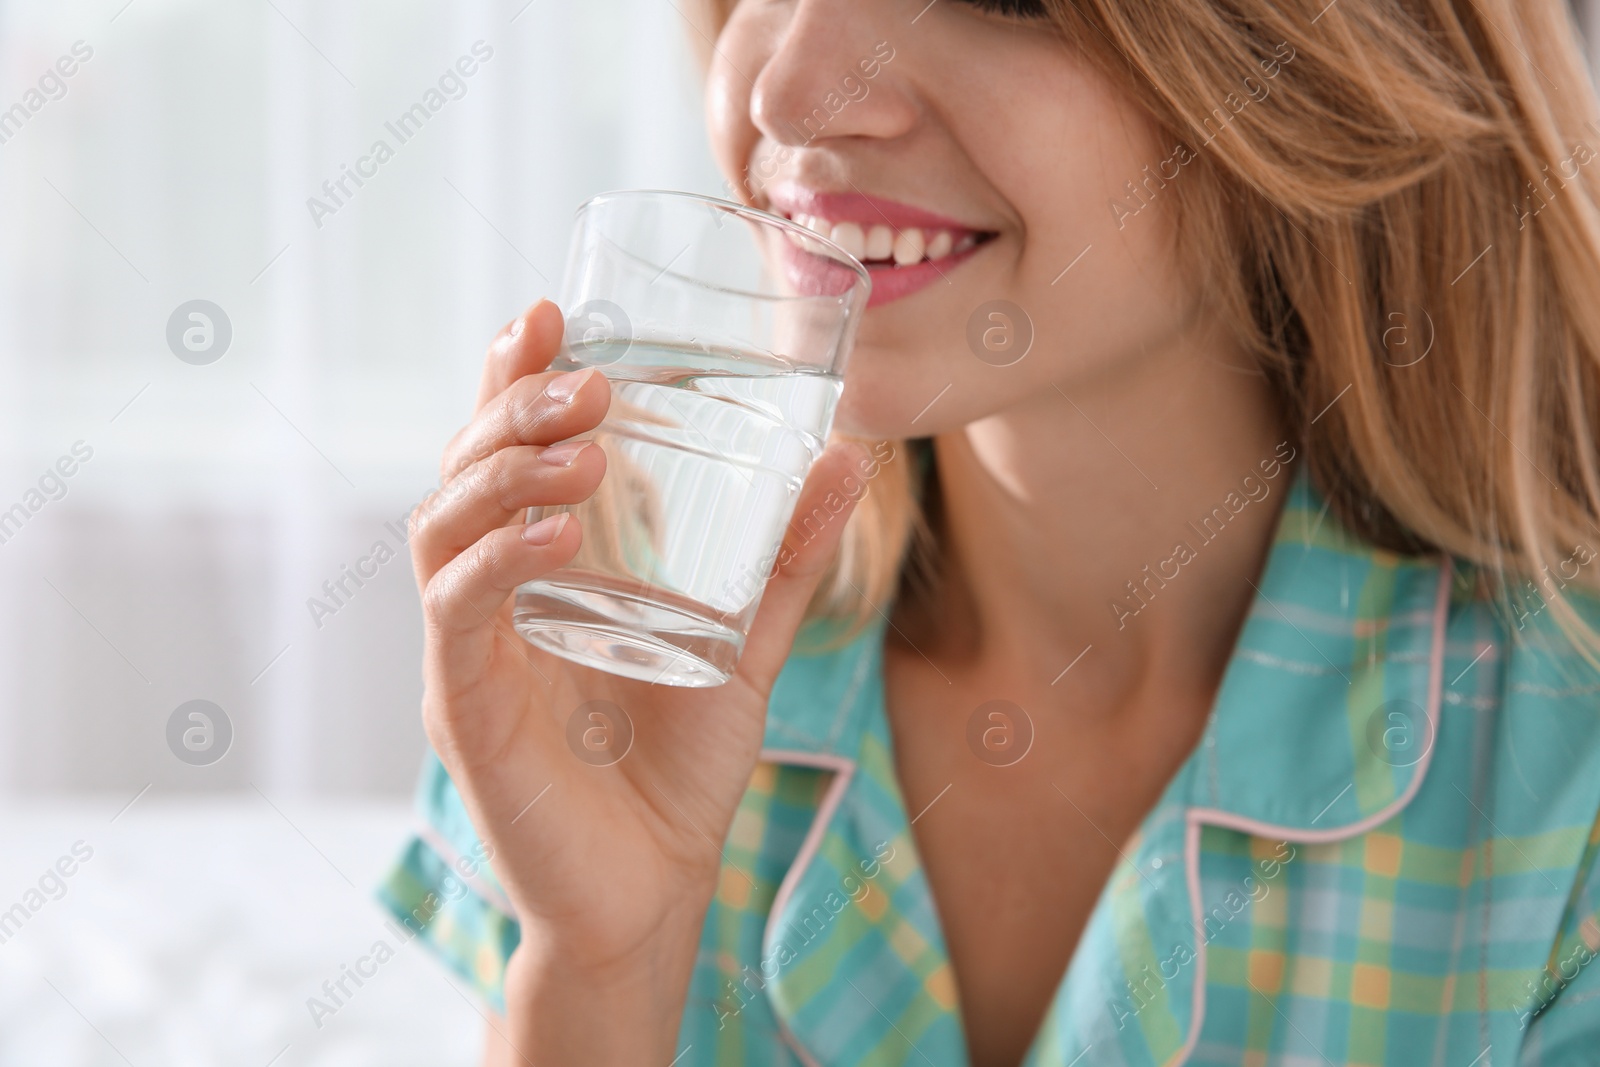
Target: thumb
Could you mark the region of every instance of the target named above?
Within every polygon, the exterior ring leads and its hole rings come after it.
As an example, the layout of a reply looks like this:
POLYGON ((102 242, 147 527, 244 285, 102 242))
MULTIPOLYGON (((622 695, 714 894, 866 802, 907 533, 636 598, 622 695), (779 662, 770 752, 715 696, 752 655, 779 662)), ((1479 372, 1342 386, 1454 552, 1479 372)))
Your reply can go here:
POLYGON ((835 440, 812 465, 779 551, 777 572, 768 582, 735 673, 762 694, 769 692, 792 647, 807 606, 835 554, 847 522, 863 492, 865 480, 860 473, 870 461, 866 449, 854 441, 835 440))

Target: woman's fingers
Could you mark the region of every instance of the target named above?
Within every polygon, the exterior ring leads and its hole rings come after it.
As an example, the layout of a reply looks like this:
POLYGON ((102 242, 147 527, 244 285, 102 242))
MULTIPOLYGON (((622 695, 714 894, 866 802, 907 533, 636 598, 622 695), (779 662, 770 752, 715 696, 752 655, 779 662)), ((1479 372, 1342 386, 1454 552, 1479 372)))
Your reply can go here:
MULTIPOLYGON (((570 562, 582 544, 580 522, 564 512, 527 526, 520 524, 493 530, 444 566, 422 588, 422 603, 426 635, 424 724, 431 743, 456 773, 463 759, 469 765, 502 750, 511 734, 530 723, 537 729, 540 718, 526 716, 534 680, 527 670, 537 651, 505 624, 507 601, 517 587, 570 562)), ((551 751, 549 722, 540 747, 551 751)), ((549 776, 531 767, 535 779, 549 776)))
POLYGON ((572 372, 532 374, 520 377, 490 400, 447 445, 441 465, 441 484, 446 484, 464 469, 506 447, 521 445, 547 445, 585 433, 599 425, 610 404, 610 387, 603 374, 592 367, 572 372))
POLYGON ((768 693, 790 651, 803 615, 836 550, 845 525, 865 487, 861 473, 868 459, 865 448, 853 442, 835 441, 819 457, 809 473, 779 553, 777 573, 769 580, 739 663, 738 673, 761 693, 768 693))
POLYGON ((429 576, 492 530, 506 525, 528 507, 576 504, 589 498, 598 487, 607 465, 602 447, 589 441, 568 441, 549 446, 510 446, 472 464, 423 503, 413 523, 411 542, 418 572, 429 576))
POLYGON ((541 300, 504 327, 491 344, 486 357, 474 410, 478 411, 520 377, 546 370, 558 351, 565 328, 563 317, 558 307, 550 300, 541 300))
MULTIPOLYGON (((562 512, 530 525, 518 525, 493 529, 435 573, 423 589, 422 600, 426 625, 442 639, 432 643, 446 657, 462 643, 451 638, 473 631, 487 629, 513 589, 570 562, 583 539, 577 519, 562 512)), ((448 673, 451 664, 441 663, 448 673)))

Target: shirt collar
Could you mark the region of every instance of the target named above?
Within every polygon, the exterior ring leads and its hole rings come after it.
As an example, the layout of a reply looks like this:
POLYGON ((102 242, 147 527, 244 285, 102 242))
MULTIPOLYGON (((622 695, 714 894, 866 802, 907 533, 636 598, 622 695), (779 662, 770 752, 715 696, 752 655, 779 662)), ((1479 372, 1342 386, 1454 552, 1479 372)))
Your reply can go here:
MULTIPOLYGON (((1208 810, 1208 821, 1287 838, 1350 834, 1386 817, 1405 803, 1420 784, 1436 737, 1451 570, 1444 557, 1407 557, 1372 546, 1340 525, 1302 467, 1289 483, 1255 596, 1228 664, 1202 741, 1191 759, 1187 803, 1208 810)), ((778 762, 855 761, 872 717, 883 715, 882 648, 887 622, 881 615, 841 649, 792 657, 773 688, 766 730, 765 758, 778 762)))
POLYGON ((1406 803, 1420 785, 1436 739, 1452 573, 1448 556, 1408 557, 1372 546, 1341 526, 1303 469, 1290 486, 1253 602, 1226 669, 1190 781, 1189 804, 1206 810, 1206 821, 1264 835, 1312 840, 1348 836, 1386 819, 1406 803))
POLYGON ((781 762, 816 762, 812 759, 785 760, 784 753, 858 761, 862 739, 874 716, 883 714, 882 650, 886 627, 885 618, 878 618, 842 647, 791 656, 776 681, 770 697, 763 746, 768 758, 781 762))

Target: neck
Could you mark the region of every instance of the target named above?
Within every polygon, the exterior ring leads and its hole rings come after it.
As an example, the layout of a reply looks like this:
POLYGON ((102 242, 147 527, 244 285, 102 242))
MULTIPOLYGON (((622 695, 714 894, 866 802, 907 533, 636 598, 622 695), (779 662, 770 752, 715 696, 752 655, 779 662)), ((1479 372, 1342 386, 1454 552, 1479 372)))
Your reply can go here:
POLYGON ((1191 337, 1168 352, 1149 355, 1114 379, 1048 385, 1027 401, 934 439, 940 490, 942 572, 928 618, 938 620, 938 628, 916 627, 944 660, 988 678, 1022 676, 1082 704, 1115 707, 1159 677, 1159 692, 1213 693, 1249 604, 1292 473, 1286 461, 1292 459, 1268 384, 1233 352, 1196 344, 1191 337))

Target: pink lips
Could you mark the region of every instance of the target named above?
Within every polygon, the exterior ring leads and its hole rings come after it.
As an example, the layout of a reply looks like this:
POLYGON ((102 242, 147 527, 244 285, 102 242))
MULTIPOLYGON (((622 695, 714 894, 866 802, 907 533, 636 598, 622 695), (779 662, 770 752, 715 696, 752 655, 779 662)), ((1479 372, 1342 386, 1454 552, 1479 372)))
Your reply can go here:
POLYGON ((837 222, 852 221, 865 225, 882 223, 898 229, 913 226, 928 229, 949 229, 958 235, 978 231, 956 220, 898 202, 857 193, 822 192, 792 183, 780 183, 768 190, 768 200, 775 209, 791 217, 798 214, 818 216, 837 222))
MULTIPOLYGON (((897 231, 907 227, 950 231, 956 242, 969 235, 983 232, 951 218, 899 202, 857 193, 822 192, 790 182, 775 184, 767 193, 771 209, 792 218, 803 215, 824 218, 833 223, 854 222, 865 228, 875 225, 886 225, 897 231)), ((887 263, 866 265, 873 282, 867 308, 872 308, 906 297, 940 280, 982 247, 981 243, 934 259, 903 266, 887 263)), ((785 269, 800 292, 837 294, 843 290, 836 265, 831 267, 819 257, 785 242, 785 269)))

